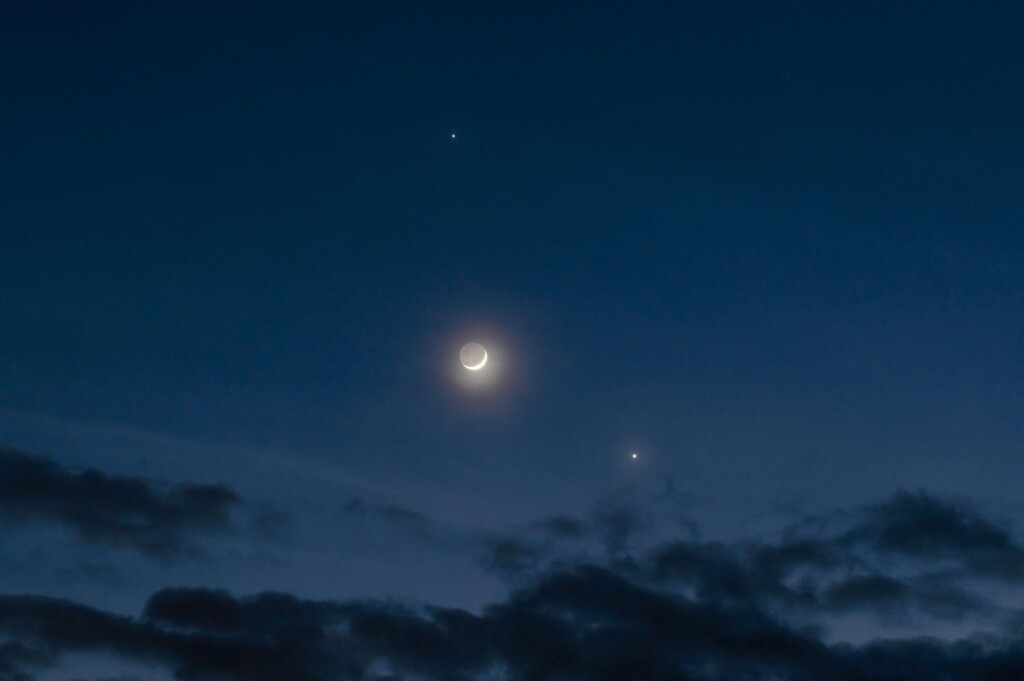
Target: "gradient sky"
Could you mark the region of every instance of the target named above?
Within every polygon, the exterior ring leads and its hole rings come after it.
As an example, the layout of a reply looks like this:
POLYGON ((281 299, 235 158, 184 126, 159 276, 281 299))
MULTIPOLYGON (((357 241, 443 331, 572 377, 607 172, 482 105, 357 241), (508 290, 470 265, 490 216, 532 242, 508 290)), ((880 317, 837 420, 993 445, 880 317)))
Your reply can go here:
MULTIPOLYGON (((145 485, 218 485, 238 496, 229 529, 211 526, 167 552, 85 527, 64 512, 12 510, 0 545, 2 593, 46 595, 135 616, 151 594, 167 586, 219 588, 238 595, 280 590, 310 599, 393 598, 475 609, 504 597, 509 581, 470 555, 494 533, 526 532, 543 518, 591 518, 605 542, 613 511, 628 509, 627 535, 689 532, 726 541, 759 541, 791 523, 925 491, 928 499, 957 499, 1009 526, 1023 522, 1024 304, 1024 5, 1012 2, 706 2, 652 3, 114 3, 8 2, 0 9, 0 444, 75 477, 86 469, 145 485), (502 353, 503 375, 483 392, 457 381, 458 348, 481 339, 502 353)), ((121 668, 103 650, 39 673, 44 679, 115 678, 121 668)), ((125 669, 143 679, 171 678, 158 668, 125 669)))

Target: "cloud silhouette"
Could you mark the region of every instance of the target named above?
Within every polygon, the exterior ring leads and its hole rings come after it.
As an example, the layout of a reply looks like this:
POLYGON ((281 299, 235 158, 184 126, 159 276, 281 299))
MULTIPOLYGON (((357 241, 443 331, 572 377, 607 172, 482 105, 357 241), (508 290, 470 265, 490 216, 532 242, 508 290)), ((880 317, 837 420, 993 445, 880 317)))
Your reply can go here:
POLYGON ((178 589, 156 593, 140 619, 125 618, 66 601, 36 597, 0 597, 0 631, 9 638, 31 641, 38 653, 35 659, 5 655, 3 662, 25 674, 69 651, 103 652, 166 666, 184 680, 212 679, 313 681, 340 678, 375 678, 471 679, 497 666, 513 679, 607 679, 636 678, 723 681, 727 679, 848 680, 962 681, 1015 679, 1024 661, 1024 643, 1019 639, 995 638, 949 642, 922 639, 878 641, 859 646, 825 643, 813 630, 793 627, 759 610, 682 597, 640 585, 604 568, 584 566, 552 574, 477 614, 449 608, 414 609, 379 601, 336 603, 301 600, 284 594, 265 594, 239 599, 218 591, 178 589))
POLYGON ((192 539, 196 535, 223 533, 231 528, 230 510, 241 503, 239 497, 230 489, 221 485, 167 484, 140 478, 110 476, 97 470, 72 471, 47 458, 6 447, 0 447, 0 517, 12 523, 45 522, 65 527, 87 542, 127 548, 160 560, 172 560, 197 551, 192 539))
MULTIPOLYGON (((974 590, 975 583, 992 584, 991 573, 975 569, 977 554, 1011 556, 1021 549, 1008 529, 1001 529, 964 502, 944 500, 922 492, 897 496, 847 515, 846 526, 815 536, 741 545, 683 539, 624 556, 620 551, 597 560, 551 562, 513 589, 506 598, 474 612, 437 606, 413 606, 382 600, 314 601, 276 592, 239 598, 223 590, 165 589, 151 596, 140 617, 128 618, 65 600, 33 596, 0 596, 0 680, 26 679, 72 652, 102 653, 163 666, 185 681, 325 681, 329 679, 420 679, 458 681, 496 675, 511 679, 662 679, 684 681, 1017 681, 1024 666, 1024 629, 1020 612, 999 612, 986 630, 954 640, 920 637, 882 638, 858 644, 834 641, 828 632, 833 619, 851 611, 900 612, 915 619, 995 612, 974 590), (897 541, 903 526, 922 520, 935 531, 933 539, 897 541), (958 569, 919 571, 914 567, 935 557, 958 569)), ((519 548, 504 548, 512 560, 520 560, 519 548)), ((1005 589, 1020 586, 999 578, 1005 589)), ((402 512, 403 519, 427 520, 402 512)))
POLYGON ((967 570, 975 574, 1017 583, 1024 582, 1024 547, 1015 542, 1008 530, 985 518, 966 501, 942 500, 923 492, 914 493, 900 492, 886 502, 865 509, 861 519, 841 537, 841 542, 848 545, 864 545, 876 552, 932 561, 946 559, 957 561, 967 570))

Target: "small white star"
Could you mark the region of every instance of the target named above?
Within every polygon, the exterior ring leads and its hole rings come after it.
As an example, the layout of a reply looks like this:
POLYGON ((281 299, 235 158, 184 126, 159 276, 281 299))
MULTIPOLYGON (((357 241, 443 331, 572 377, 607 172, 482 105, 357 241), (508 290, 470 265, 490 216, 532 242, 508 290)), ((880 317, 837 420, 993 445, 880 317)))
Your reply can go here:
POLYGON ((456 138, 456 132, 455 134, 454 132, 450 134, 450 138, 453 140, 457 139, 456 138))
POLYGON ((632 452, 630 456, 632 457, 630 458, 634 460, 638 459, 638 453, 636 452, 632 452))

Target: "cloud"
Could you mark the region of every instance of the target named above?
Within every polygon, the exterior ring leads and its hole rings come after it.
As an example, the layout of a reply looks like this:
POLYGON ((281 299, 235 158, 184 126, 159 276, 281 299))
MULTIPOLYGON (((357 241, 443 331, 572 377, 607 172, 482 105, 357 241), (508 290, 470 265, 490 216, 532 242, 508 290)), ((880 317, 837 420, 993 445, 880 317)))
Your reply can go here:
POLYGON ((53 664, 55 660, 53 655, 45 651, 34 648, 19 641, 6 641, 0 644, 0 681, 30 681, 31 677, 25 670, 29 668, 45 667, 53 664))
POLYGON ((53 574, 55 581, 66 584, 85 582, 97 583, 112 588, 123 584, 123 573, 112 565, 104 563, 79 562, 71 564, 63 565, 55 569, 53 574))
POLYGON ((556 539, 572 539, 581 538, 585 535, 586 529, 585 523, 579 519, 575 517, 567 515, 558 515, 535 521, 530 524, 531 528, 538 530, 544 535, 556 539))
MULTIPOLYGON (((957 639, 886 637, 859 644, 832 641, 827 633, 832 619, 848 612, 899 613, 906 618, 953 617, 989 611, 971 587, 980 578, 972 563, 979 550, 1012 554, 1020 548, 1007 529, 995 540, 994 525, 969 505, 922 494, 900 495, 847 515, 847 525, 810 536, 742 545, 683 539, 624 555, 620 552, 582 561, 556 561, 520 573, 523 578, 507 597, 474 613, 454 608, 406 605, 382 600, 314 601, 276 592, 239 597, 223 590, 167 589, 152 595, 139 617, 129 618, 61 599, 0 595, 0 680, 24 679, 69 654, 90 651, 163 666, 184 681, 325 681, 329 679, 417 679, 458 681, 496 675, 511 679, 666 679, 684 681, 978 681, 1017 680, 1024 665, 1024 639, 1020 613, 1001 613, 987 630, 957 639), (914 569, 923 553, 891 538, 908 517, 971 519, 961 526, 978 529, 980 536, 972 539, 959 529, 935 531, 943 540, 926 540, 926 554, 960 566, 961 570, 923 571, 914 569)), ((513 562, 537 558, 521 546, 495 546, 492 550, 513 562)), ((418 527, 430 520, 403 508, 393 519, 418 527)))
POLYGON ((825 643, 812 629, 794 627, 759 610, 682 597, 639 584, 605 568, 584 566, 551 574, 477 614, 450 608, 415 609, 383 601, 322 602, 269 593, 240 599, 221 591, 177 589, 156 593, 140 618, 125 618, 67 601, 37 597, 0 597, 0 632, 13 639, 31 641, 42 653, 32 661, 22 655, 14 669, 26 674, 68 652, 101 652, 165 666, 182 680, 227 679, 234 681, 316 681, 339 678, 374 678, 471 679, 497 666, 514 679, 607 679, 636 678, 724 681, 728 679, 781 679, 799 681, 905 679, 919 681, 964 681, 1012 679, 1024 663, 1024 640, 1007 638, 971 639, 949 642, 920 639, 884 640, 857 646, 825 643))
POLYGON ((445 551, 458 550, 473 556, 481 567, 517 587, 564 565, 606 563, 636 579, 697 596, 726 602, 843 614, 860 612, 877 615, 881 622, 918 614, 939 620, 957 621, 992 608, 978 581, 1024 586, 1024 550, 1008 528, 987 518, 965 500, 939 498, 928 493, 900 491, 882 502, 823 517, 806 517, 779 540, 732 544, 699 540, 700 534, 689 522, 674 522, 676 539, 653 541, 651 529, 658 525, 655 510, 635 499, 612 498, 583 517, 555 516, 499 530, 454 526, 410 508, 356 498, 347 503, 348 512, 445 551))
POLYGON ((819 518, 804 523, 805 529, 779 542, 762 541, 739 546, 711 542, 679 541, 656 547, 635 564, 637 574, 653 583, 721 602, 808 613, 825 616, 857 612, 873 614, 881 621, 897 619, 920 622, 924 619, 955 621, 999 610, 986 594, 992 582, 1014 587, 1024 586, 1024 576, 1018 568, 1024 550, 1007 529, 988 519, 963 500, 944 499, 922 492, 900 492, 883 502, 841 515, 842 523, 838 528, 819 518))
POLYGON ((951 559, 960 562, 965 569, 975 574, 1018 583, 1024 582, 1024 548, 1015 542, 1008 530, 987 519, 965 501, 942 500, 923 492, 912 493, 901 492, 885 502, 865 509, 860 520, 840 538, 847 545, 864 545, 876 552, 926 560, 951 559))
POLYGON ((126 547, 160 560, 169 560, 198 552, 192 540, 193 536, 223 533, 231 528, 230 510, 241 503, 239 497, 225 486, 185 484, 170 485, 140 478, 110 476, 94 469, 80 471, 68 470, 49 458, 0 446, 0 517, 12 523, 47 522, 69 529, 84 541, 116 547, 126 547))
POLYGON ((837 612, 862 611, 874 612, 884 615, 908 615, 913 609, 937 619, 958 621, 970 614, 988 610, 984 600, 945 579, 940 575, 904 580, 881 574, 869 574, 853 576, 830 584, 822 594, 822 605, 837 612))
MULTIPOLYGON (((520 583, 522 579, 534 577, 551 564, 590 559, 624 557, 650 537, 643 536, 657 525, 648 500, 631 498, 628 490, 600 504, 584 517, 557 515, 499 529, 493 529, 448 522, 411 508, 361 497, 351 497, 342 506, 347 514, 366 523, 389 529, 397 534, 447 552, 455 550, 472 555, 480 566, 510 583, 520 583)), ((655 501, 678 506, 681 494, 668 485, 655 501)), ((695 533, 689 522, 681 523, 691 537, 695 533)), ((678 534, 680 524, 677 518, 674 528, 678 534)))
POLYGON ((546 556, 544 547, 528 541, 523 541, 510 537, 497 537, 483 539, 479 555, 480 564, 487 570, 511 580, 518 579, 521 575, 533 574, 539 570, 546 556))

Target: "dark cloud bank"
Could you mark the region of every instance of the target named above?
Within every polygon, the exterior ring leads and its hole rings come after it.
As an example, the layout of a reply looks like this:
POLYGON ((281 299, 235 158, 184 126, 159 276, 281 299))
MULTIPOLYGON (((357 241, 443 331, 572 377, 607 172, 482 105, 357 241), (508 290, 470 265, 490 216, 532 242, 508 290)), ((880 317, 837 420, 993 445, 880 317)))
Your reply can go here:
MULTIPOLYGON (((633 525, 619 520, 612 550, 599 560, 574 560, 535 550, 529 539, 503 538, 537 558, 519 573, 507 598, 475 612, 436 606, 413 606, 386 601, 312 601, 274 592, 241 598, 220 590, 166 589, 152 595, 139 617, 124 617, 78 603, 39 596, 0 596, 0 681, 24 680, 72 652, 97 652, 158 665, 189 681, 325 681, 329 679, 558 679, 714 681, 1018 681, 1024 677, 1024 616, 994 594, 1015 598, 1024 584, 1024 550, 1008 529, 988 519, 967 503, 904 491, 885 501, 822 523, 810 523, 776 541, 735 545, 686 538, 632 551, 620 550, 633 525), (924 625, 929 622, 986 623, 954 640, 914 636, 865 639, 866 643, 845 643, 828 633, 835 622, 852 612, 924 625)), ((549 548, 552 536, 576 539, 600 528, 585 520, 562 518, 531 525, 549 548)), ((430 536, 431 519, 394 507, 388 516, 430 536)), ((492 538, 479 543, 484 552, 513 550, 492 538)))
POLYGON ((111 476, 96 470, 72 471, 47 458, 0 445, 0 519, 16 524, 42 522, 58 525, 68 529, 87 542, 132 549, 148 556, 165 561, 196 554, 198 549, 192 540, 198 535, 220 534, 231 529, 231 510, 241 502, 233 491, 223 486, 187 484, 168 485, 147 479, 111 476))

